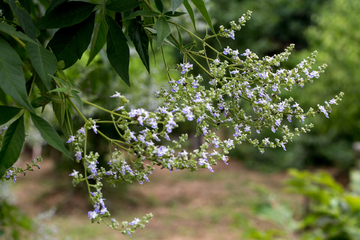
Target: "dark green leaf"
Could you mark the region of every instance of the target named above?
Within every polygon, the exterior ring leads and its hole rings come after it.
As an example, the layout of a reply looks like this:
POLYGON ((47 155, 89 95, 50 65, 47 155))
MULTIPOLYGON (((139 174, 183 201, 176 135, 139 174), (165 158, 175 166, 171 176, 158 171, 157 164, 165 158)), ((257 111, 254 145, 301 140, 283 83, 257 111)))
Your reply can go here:
POLYGON ((205 4, 203 0, 191 0, 196 7, 200 12, 202 16, 203 16, 205 20, 208 24, 212 32, 215 34, 215 31, 212 24, 211 19, 207 10, 205 6, 205 4))
POLYGON ((106 21, 108 25, 107 44, 107 55, 111 65, 112 65, 115 70, 126 84, 130 87, 129 74, 129 67, 130 53, 129 48, 127 44, 127 40, 122 31, 119 25, 111 17, 107 15, 106 17, 106 21))
POLYGON ((183 0, 171 0, 172 12, 174 14, 176 10, 179 6, 183 4, 183 0))
POLYGON ((155 25, 155 29, 157 33, 157 38, 159 46, 159 48, 162 44, 165 38, 171 33, 171 29, 170 29, 169 25, 164 17, 160 17, 156 22, 155 25))
POLYGON ((36 35, 35 26, 28 12, 24 10, 17 7, 15 3, 15 0, 8 0, 8 2, 17 19, 18 20, 20 25, 25 32, 30 38, 35 40, 36 39, 36 35))
POLYGON ((155 0, 155 4, 158 10, 162 13, 163 11, 163 5, 161 0, 155 0))
POLYGON ((0 125, 2 125, 4 124, 17 115, 17 114, 23 109, 14 107, 8 106, 0 106, 0 125))
POLYGON ((41 18, 36 22, 36 26, 40 29, 65 28, 82 22, 89 17, 93 10, 96 5, 90 3, 75 1, 70 2, 66 2, 58 6, 41 18))
POLYGON ((51 81, 52 77, 49 75, 53 75, 55 73, 57 66, 57 60, 53 53, 46 49, 41 45, 39 44, 27 43, 26 46, 26 51, 34 68, 48 90, 51 90, 51 81))
POLYGON ((181 33, 178 27, 176 27, 176 28, 178 32, 179 44, 181 48, 183 46, 183 42, 182 38, 181 33))
POLYGON ((29 14, 35 14, 35 9, 34 4, 32 0, 19 0, 20 4, 27 10, 29 14))
POLYGON ((136 18, 138 16, 149 17, 153 17, 158 16, 161 14, 158 12, 147 10, 139 10, 135 12, 134 13, 127 17, 123 18, 123 21, 136 18))
POLYGON ((65 114, 65 108, 63 103, 54 102, 53 100, 52 104, 53 106, 53 110, 58 121, 60 126, 63 126, 64 122, 65 114))
POLYGON ((109 10, 117 12, 122 12, 129 11, 133 9, 138 6, 142 2, 134 0, 122 0, 118 1, 114 1, 106 5, 106 8, 109 10))
POLYGON ((94 26, 95 13, 93 13, 84 21, 80 23, 70 27, 64 28, 59 29, 51 40, 48 45, 52 50, 56 57, 58 61, 63 60, 65 63, 65 68, 67 68, 74 64, 78 59, 80 59, 83 53, 87 48, 91 40, 91 37, 94 26))
POLYGON ((97 24, 96 24, 92 39, 91 44, 90 51, 90 55, 87 64, 88 65, 100 51, 103 47, 106 41, 107 27, 107 26, 106 22, 104 18, 101 18, 97 24))
POLYGON ((13 12, 11 10, 10 6, 4 1, 0 1, 0 9, 2 10, 2 14, 5 18, 6 19, 13 19, 14 17, 13 12))
POLYGON ((190 5, 188 1, 189 0, 183 0, 183 3, 191 19, 195 30, 196 30, 196 25, 194 13, 191 6, 190 5))
POLYGON ((0 88, 0 103, 1 101, 4 105, 8 105, 8 101, 7 96, 4 91, 0 88))
POLYGON ((141 24, 136 20, 134 20, 130 23, 129 30, 129 34, 130 38, 134 45, 144 65, 149 73, 150 73, 149 57, 148 49, 149 43, 149 39, 141 24))
POLYGON ((52 0, 48 8, 45 13, 45 15, 52 11, 52 10, 63 3, 69 1, 67 0, 52 0))
POLYGON ((81 99, 79 95, 78 96, 78 91, 74 90, 71 90, 71 94, 72 96, 82 109, 83 105, 83 104, 81 99))
POLYGON ((63 153, 70 158, 72 158, 66 149, 62 140, 58 134, 55 130, 47 121, 40 117, 36 115, 31 113, 31 119, 35 126, 39 131, 44 140, 50 145, 63 153))
POLYGON ((181 16, 187 13, 183 12, 174 12, 170 11, 163 14, 166 16, 173 17, 181 16))
POLYGON ((2 177, 6 172, 8 168, 9 168, 16 162, 20 155, 23 144, 25 140, 25 134, 24 119, 23 115, 12 123, 6 131, 2 144, 0 154, 0 177, 2 177))
POLYGON ((4 32, 8 34, 16 37, 20 39, 29 42, 33 42, 31 43, 37 44, 36 41, 33 40, 23 33, 19 31, 16 31, 16 28, 9 25, 5 23, 0 23, 0 31, 4 32))
POLYGON ((0 37, 0 86, 4 92, 14 99, 18 103, 26 108, 31 112, 35 113, 35 112, 27 98, 27 94, 25 86, 25 80, 24 75, 22 69, 23 64, 20 58, 17 54, 12 48, 9 43, 7 43, 4 39, 0 37))
POLYGON ((31 102, 31 103, 34 108, 45 107, 45 105, 49 103, 49 101, 50 103, 52 99, 49 97, 39 97, 37 98, 31 102))

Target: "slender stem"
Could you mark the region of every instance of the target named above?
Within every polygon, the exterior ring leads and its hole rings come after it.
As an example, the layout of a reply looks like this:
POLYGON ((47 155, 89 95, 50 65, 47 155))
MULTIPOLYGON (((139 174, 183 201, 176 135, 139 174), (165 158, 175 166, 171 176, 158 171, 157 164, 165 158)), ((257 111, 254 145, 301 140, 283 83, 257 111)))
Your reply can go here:
POLYGON ((12 35, 11 35, 21 46, 25 48, 25 46, 24 42, 23 42, 18 38, 12 35))
POLYGON ((68 98, 68 100, 73 107, 76 111, 82 118, 84 121, 85 122, 87 122, 87 119, 81 112, 77 107, 71 100, 71 99, 68 98))
POLYGON ((101 110, 115 115, 123 118, 130 119, 131 119, 130 117, 113 112, 115 111, 108 110, 97 105, 88 101, 82 99, 83 102, 87 104, 97 108, 101 110))

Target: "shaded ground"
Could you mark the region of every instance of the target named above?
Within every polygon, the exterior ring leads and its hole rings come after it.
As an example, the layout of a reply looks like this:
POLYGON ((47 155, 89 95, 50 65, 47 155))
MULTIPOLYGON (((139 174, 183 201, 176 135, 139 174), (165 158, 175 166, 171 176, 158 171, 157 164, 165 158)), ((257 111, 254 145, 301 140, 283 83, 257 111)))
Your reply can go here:
MULTIPOLYGON (((120 222, 125 220, 130 221, 135 217, 141 217, 149 212, 153 213, 154 217, 144 230, 138 229, 131 239, 152 239, 161 240, 170 239, 175 240, 216 239, 243 239, 241 235, 244 226, 240 224, 244 218, 249 220, 259 228, 269 228, 268 223, 255 219, 251 212, 252 205, 261 198, 254 189, 263 186, 268 188, 272 195, 281 194, 282 201, 291 202, 292 206, 301 207, 301 199, 297 196, 282 194, 282 183, 286 176, 285 172, 270 175, 253 171, 245 168, 237 162, 231 160, 228 166, 221 162, 214 169, 214 174, 207 170, 192 173, 188 171, 170 172, 165 169, 156 169, 150 179, 151 182, 143 185, 132 185, 125 193, 123 188, 113 190, 117 193, 112 196, 105 196, 107 206, 112 209, 113 216, 120 222)), ((52 173, 54 164, 49 160, 45 160, 41 165, 41 169, 19 178, 14 188, 19 200, 19 206, 26 212, 33 215, 56 206, 58 210, 51 222, 57 226, 59 233, 59 239, 130 239, 115 231, 110 229, 104 224, 91 223, 86 214, 92 209, 87 200, 80 193, 81 187, 72 188, 70 177, 54 177, 52 173)))

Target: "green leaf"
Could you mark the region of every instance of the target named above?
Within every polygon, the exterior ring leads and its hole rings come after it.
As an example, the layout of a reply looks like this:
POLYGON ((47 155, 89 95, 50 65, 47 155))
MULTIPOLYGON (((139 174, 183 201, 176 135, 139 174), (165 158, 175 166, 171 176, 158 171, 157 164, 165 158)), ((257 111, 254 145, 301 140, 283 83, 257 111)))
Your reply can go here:
POLYGON ((17 115, 17 114, 23 109, 9 106, 0 106, 0 125, 2 125, 6 123, 11 119, 17 115))
POLYGON ((12 123, 6 131, 2 144, 0 154, 0 177, 2 177, 6 172, 8 168, 9 168, 16 162, 20 155, 23 144, 25 140, 25 134, 24 119, 23 115, 12 123))
POLYGON ((191 0, 196 7, 200 12, 202 16, 203 16, 205 20, 208 24, 211 30, 214 34, 216 34, 212 24, 211 19, 207 10, 205 6, 205 4, 203 0, 191 0))
POLYGON ((33 40, 29 37, 23 33, 19 31, 16 30, 16 28, 9 25, 5 23, 0 23, 0 31, 1 31, 10 35, 18 38, 25 41, 35 43, 33 44, 37 44, 37 42, 33 40))
POLYGON ((109 10, 117 12, 122 12, 129 11, 133 9, 138 6, 138 5, 142 3, 142 2, 134 0, 117 0, 119 1, 114 1, 106 5, 106 8, 109 10))
POLYGON ((20 25, 25 32, 27 36, 34 40, 36 39, 36 33, 35 26, 32 19, 31 20, 30 14, 26 11, 17 7, 15 3, 15 0, 8 0, 8 2, 18 21, 20 25))
POLYGON ((47 121, 40 117, 36 115, 31 113, 31 119, 35 126, 39 131, 44 140, 50 145, 63 153, 70 158, 72 158, 66 149, 62 140, 58 134, 55 130, 47 121))
POLYGON ((183 0, 171 0, 172 12, 174 14, 176 10, 179 6, 183 4, 183 0))
POLYGON ((0 37, 0 86, 4 92, 14 99, 18 103, 26 108, 31 112, 35 113, 35 112, 30 103, 27 97, 27 94, 25 86, 25 80, 24 75, 22 69, 23 64, 20 58, 7 41, 0 37))
POLYGON ((144 65, 149 73, 150 73, 149 55, 148 50, 149 43, 149 39, 145 31, 142 27, 142 26, 137 20, 133 20, 130 24, 129 29, 129 34, 130 38, 134 45, 144 65))
POLYGON ((127 17, 123 18, 122 21, 133 19, 134 19, 138 16, 149 17, 155 17, 160 15, 160 13, 155 11, 145 10, 139 10, 135 12, 127 17))
POLYGON ((82 22, 89 17, 93 10, 96 5, 90 3, 75 1, 70 2, 66 2, 58 6, 51 11, 46 14, 36 22, 36 26, 41 30, 43 29, 62 28, 68 27, 82 22))
POLYGON ((41 96, 43 97, 39 97, 32 101, 31 103, 34 108, 45 107, 45 105, 47 105, 50 101, 51 103, 52 98, 48 97, 41 96))
POLYGON ((165 38, 171 33, 171 29, 170 29, 169 25, 164 17, 160 17, 156 22, 155 25, 155 29, 157 33, 157 38, 159 46, 159 48, 162 44, 165 38))
POLYGON ((32 0, 19 0, 20 4, 27 10, 29 14, 34 14, 35 16, 35 9, 34 4, 32 0))
POLYGON ((74 90, 71 90, 71 94, 72 96, 79 105, 82 109, 83 107, 83 103, 79 95, 78 96, 78 91, 74 90))
POLYGON ((58 92, 70 93, 70 89, 66 88, 65 88, 59 87, 61 88, 57 88, 50 91, 47 93, 58 92))
POLYGON ((155 0, 155 4, 158 10, 162 13, 163 11, 163 5, 161 0, 155 0))
POLYGON ((90 53, 89 59, 88 60, 87 65, 91 63, 91 62, 94 58, 100 51, 103 47, 106 41, 107 27, 107 25, 105 19, 102 17, 96 25, 95 28, 91 42, 90 53))
POLYGON ((126 84, 130 87, 129 74, 129 67, 130 53, 126 38, 122 31, 121 27, 116 23, 114 19, 107 15, 106 17, 106 21, 108 25, 107 44, 107 55, 111 65, 112 65, 115 70, 126 84))
POLYGON ((196 25, 194 13, 191 6, 190 5, 188 1, 189 0, 182 0, 184 1, 183 3, 191 19, 195 30, 196 30, 196 25))
POLYGON ((52 11, 53 9, 65 2, 69 0, 52 0, 48 8, 45 13, 45 15, 52 11))
POLYGON ((49 75, 53 75, 55 73, 57 66, 57 60, 53 53, 46 49, 41 45, 39 44, 27 43, 25 48, 27 53, 34 68, 48 90, 51 90, 51 81, 52 77, 49 75))
MULTIPOLYGON (((60 103, 52 101, 54 102, 52 102, 53 108, 53 110, 58 121, 61 128, 63 126, 65 117, 65 110, 64 103, 60 103)), ((55 96, 57 95, 52 95, 55 96)))
POLYGON ((166 16, 170 17, 174 17, 181 16, 187 13, 183 12, 174 12, 170 11, 163 14, 166 16))
POLYGON ((94 12, 84 21, 80 23, 70 27, 60 29, 56 32, 54 36, 50 41, 48 45, 52 50, 56 57, 58 61, 63 60, 65 63, 65 67, 64 69, 69 67, 75 63, 79 59, 80 59, 83 53, 87 48, 91 40, 91 36, 93 31, 94 26, 95 12, 94 12))

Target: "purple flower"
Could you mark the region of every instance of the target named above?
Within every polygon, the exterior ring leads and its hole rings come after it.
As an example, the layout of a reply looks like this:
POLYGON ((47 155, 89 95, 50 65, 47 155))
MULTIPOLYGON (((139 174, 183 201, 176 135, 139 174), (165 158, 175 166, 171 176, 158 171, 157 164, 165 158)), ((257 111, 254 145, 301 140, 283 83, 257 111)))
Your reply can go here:
POLYGON ((98 215, 95 211, 90 211, 89 210, 88 215, 90 219, 95 219, 98 215))
POLYGON ((250 49, 246 49, 245 51, 246 52, 240 55, 242 56, 249 56, 252 52, 251 53, 250 49))
POLYGON ((116 97, 120 97, 121 96, 119 92, 115 91, 117 93, 109 97, 113 97, 111 98, 116 97))
POLYGON ((75 170, 73 170, 73 173, 69 174, 69 176, 73 176, 77 177, 77 176, 79 172, 75 170))
POLYGON ((66 143, 71 143, 71 142, 75 141, 75 136, 71 136, 70 134, 70 137, 66 143))
POLYGON ((85 134, 85 130, 84 127, 81 128, 77 131, 81 133, 84 134, 85 134))
POLYGON ((92 127, 93 130, 96 135, 97 133, 97 128, 100 126, 96 125, 95 121, 92 127))
POLYGON ((230 49, 228 45, 227 48, 224 49, 223 54, 225 55, 230 54, 232 50, 231 51, 231 47, 230 49))
POLYGON ((181 63, 180 65, 182 68, 181 74, 185 74, 185 73, 190 71, 192 69, 193 65, 194 64, 187 63, 183 64, 181 63))
POLYGON ((82 159, 81 152, 82 151, 78 151, 75 153, 75 157, 79 160, 81 160, 82 159))

